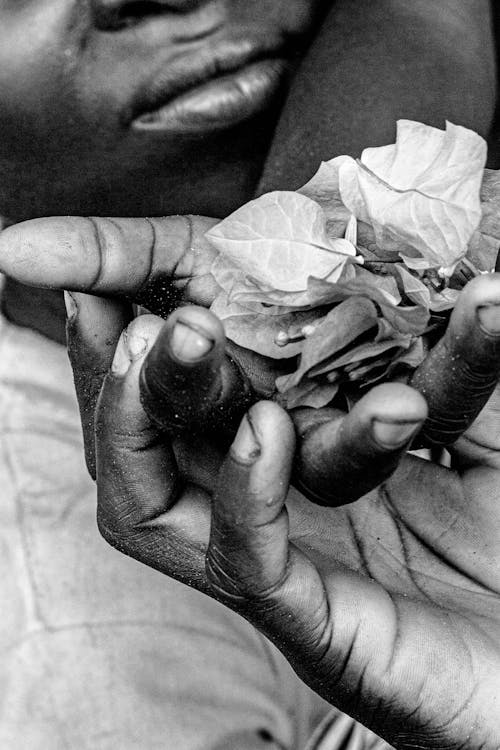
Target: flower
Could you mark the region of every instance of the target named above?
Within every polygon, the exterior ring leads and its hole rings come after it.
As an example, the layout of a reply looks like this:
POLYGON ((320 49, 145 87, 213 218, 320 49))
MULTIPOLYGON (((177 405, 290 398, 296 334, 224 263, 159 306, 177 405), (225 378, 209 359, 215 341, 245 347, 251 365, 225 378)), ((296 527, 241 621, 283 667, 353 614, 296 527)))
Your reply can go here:
POLYGON ((456 279, 491 269, 496 240, 480 224, 481 215, 480 191, 487 146, 477 134, 449 123, 444 131, 407 121, 399 121, 394 145, 365 150, 358 162, 347 155, 323 163, 314 177, 298 192, 273 192, 248 203, 208 232, 207 237, 220 252, 211 270, 222 291, 211 307, 224 324, 227 336, 235 343, 282 362, 276 384, 281 402, 287 407, 327 405, 339 391, 367 386, 393 375, 396 370, 413 370, 423 359, 426 346, 424 336, 428 328, 447 322, 442 313, 453 307, 463 284, 456 279))
POLYGON ((480 190, 487 153, 486 143, 480 136, 468 129, 448 123, 445 131, 402 119, 398 122, 396 143, 387 147, 365 149, 358 161, 348 157, 339 157, 328 164, 338 171, 339 192, 344 205, 359 219, 373 227, 377 245, 387 251, 397 252, 409 268, 421 270, 428 268, 443 269, 443 275, 451 276, 457 263, 465 256, 469 242, 481 219, 480 190))
MULTIPOLYGON (((273 289, 285 292, 298 292, 306 290, 308 277, 313 274, 334 281, 338 280, 347 261, 359 261, 354 245, 345 239, 327 233, 326 218, 320 206, 314 201, 298 193, 282 191, 266 194, 248 203, 209 231, 206 236, 220 252, 224 262, 230 262, 238 268, 253 285, 261 289, 273 289)), ((241 278, 234 277, 233 286, 241 278)))

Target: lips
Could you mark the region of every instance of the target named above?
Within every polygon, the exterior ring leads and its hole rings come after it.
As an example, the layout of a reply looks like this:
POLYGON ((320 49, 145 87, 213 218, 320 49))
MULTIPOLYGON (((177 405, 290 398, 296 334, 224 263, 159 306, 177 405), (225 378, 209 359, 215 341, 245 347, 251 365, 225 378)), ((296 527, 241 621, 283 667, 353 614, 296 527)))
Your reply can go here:
POLYGON ((290 65, 285 56, 283 46, 267 47, 250 39, 226 42, 178 57, 167 63, 145 88, 135 104, 131 126, 136 131, 166 131, 179 134, 202 133, 223 129, 235 125, 256 115, 270 107, 286 80, 290 65))

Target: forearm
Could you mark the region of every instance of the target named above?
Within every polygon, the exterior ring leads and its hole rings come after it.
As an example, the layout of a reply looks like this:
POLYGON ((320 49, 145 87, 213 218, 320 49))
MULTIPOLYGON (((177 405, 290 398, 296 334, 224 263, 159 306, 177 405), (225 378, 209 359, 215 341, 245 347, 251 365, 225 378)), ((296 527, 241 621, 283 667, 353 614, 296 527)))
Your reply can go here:
POLYGON ((321 160, 345 153, 357 156, 367 145, 380 145, 394 141, 396 119, 416 119, 442 128, 446 119, 472 128, 486 136, 491 126, 495 104, 495 54, 489 0, 448 0, 438 3, 433 0, 380 0, 373 2, 354 0, 338 0, 328 15, 295 80, 279 126, 263 179, 263 188, 298 187, 312 174, 321 160))

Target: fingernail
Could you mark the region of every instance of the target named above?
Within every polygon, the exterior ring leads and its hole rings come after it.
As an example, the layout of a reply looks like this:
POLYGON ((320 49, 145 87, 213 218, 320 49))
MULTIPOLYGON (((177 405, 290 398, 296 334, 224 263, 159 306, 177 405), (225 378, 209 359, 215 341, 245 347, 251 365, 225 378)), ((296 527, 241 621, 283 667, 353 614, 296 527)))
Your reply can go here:
POLYGON ((494 271, 496 272, 500 272, 500 249, 497 254, 495 266, 494 271))
POLYGON ((253 463, 261 454, 261 447, 256 437, 254 429, 248 416, 245 416, 241 422, 237 433, 233 443, 232 448, 237 457, 244 461, 253 463))
POLYGON ((392 422, 374 419, 372 427, 373 434, 378 443, 384 447, 393 448, 401 447, 407 443, 414 434, 420 429, 421 422, 392 422))
POLYGON ((67 318, 69 322, 73 321, 75 319, 78 312, 78 306, 75 298, 70 291, 64 291, 64 300, 66 308, 67 318))
POLYGON ((500 333, 500 305, 494 304, 490 305, 479 307, 477 313, 481 327, 487 332, 496 334, 500 333))
POLYGON ((201 359, 213 349, 215 342, 213 339, 205 335, 198 327, 194 328, 182 321, 177 321, 171 333, 170 340, 170 344, 172 352, 179 360, 187 362, 195 362, 201 359))
POLYGON ((121 335, 116 348, 112 364, 111 370, 113 374, 122 377, 127 373, 132 363, 141 357, 146 350, 148 341, 141 336, 135 335, 127 329, 121 335))

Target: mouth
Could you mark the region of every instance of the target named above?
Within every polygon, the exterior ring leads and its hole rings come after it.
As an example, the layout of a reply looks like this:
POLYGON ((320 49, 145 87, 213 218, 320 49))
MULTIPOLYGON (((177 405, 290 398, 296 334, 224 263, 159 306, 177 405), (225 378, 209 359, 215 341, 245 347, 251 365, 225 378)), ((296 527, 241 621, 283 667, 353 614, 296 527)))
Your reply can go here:
POLYGON ((287 80, 291 65, 282 48, 265 49, 250 40, 220 44, 215 48, 185 55, 171 62, 152 82, 134 108, 131 126, 135 132, 168 132, 174 134, 196 135, 219 131, 241 123, 267 110, 273 105, 287 80))

